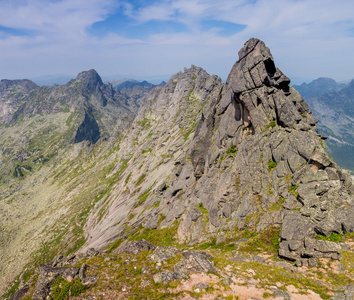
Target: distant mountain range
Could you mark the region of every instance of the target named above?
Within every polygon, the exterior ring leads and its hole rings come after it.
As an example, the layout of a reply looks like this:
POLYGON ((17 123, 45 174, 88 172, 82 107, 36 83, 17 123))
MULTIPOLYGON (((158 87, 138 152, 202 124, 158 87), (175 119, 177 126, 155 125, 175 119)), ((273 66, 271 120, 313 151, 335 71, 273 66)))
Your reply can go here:
POLYGON ((339 83, 332 79, 328 78, 319 78, 308 84, 304 83, 298 86, 294 84, 294 88, 299 91, 309 105, 315 117, 319 119, 318 127, 320 133, 327 137, 326 144, 328 151, 335 161, 344 168, 348 170, 353 174, 354 172, 354 88, 354 80, 339 83))

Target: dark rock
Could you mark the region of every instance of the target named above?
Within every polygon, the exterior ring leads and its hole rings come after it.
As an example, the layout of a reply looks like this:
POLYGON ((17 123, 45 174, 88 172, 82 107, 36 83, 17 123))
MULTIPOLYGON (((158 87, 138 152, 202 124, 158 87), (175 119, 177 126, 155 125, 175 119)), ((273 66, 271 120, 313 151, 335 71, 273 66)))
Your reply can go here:
POLYGON ((346 212, 346 216, 343 221, 342 224, 343 224, 343 228, 345 232, 354 232, 354 205, 352 205, 349 211, 346 212))
POLYGON ((212 261, 210 261, 213 257, 210 255, 204 252, 192 251, 184 251, 182 254, 184 258, 179 261, 174 267, 174 271, 181 277, 183 277, 190 273, 197 272, 206 272, 215 271, 214 265, 212 261))
POLYGON ((88 249, 85 255, 85 257, 90 258, 96 256, 100 254, 101 253, 93 248, 89 248, 91 249, 88 249))
POLYGON ((228 260, 230 261, 238 261, 249 262, 250 260, 248 258, 244 257, 233 257, 228 260))
POLYGON ((258 256, 254 256, 252 259, 253 262, 261 263, 262 264, 266 264, 266 262, 264 258, 257 255, 258 256))
POLYGON ((339 292, 335 293, 335 295, 329 300, 350 300, 354 299, 354 285, 349 285, 339 288, 344 292, 339 292))
POLYGON ((168 271, 169 272, 163 272, 155 274, 153 277, 155 283, 161 283, 166 284, 173 281, 178 280, 180 280, 186 278, 186 276, 180 273, 176 272, 172 272, 168 271))
POLYGON ((23 287, 16 291, 16 293, 15 293, 8 298, 8 300, 19 300, 24 297, 29 290, 30 286, 26 284, 26 285, 23 286, 23 287))
POLYGON ((97 282, 98 278, 98 274, 94 274, 96 275, 89 276, 85 276, 82 280, 83 281, 81 281, 83 285, 90 286, 94 285, 97 282))
POLYGON ((90 266, 84 263, 84 264, 81 265, 79 272, 79 277, 82 281, 86 276, 86 272, 87 270, 90 266))
POLYGON ((156 249, 156 246, 149 242, 143 239, 139 240, 126 243, 119 251, 119 253, 128 253, 136 255, 137 254, 144 250, 148 250, 147 251, 156 249))
POLYGON ((74 143, 79 143, 83 141, 89 141, 89 142, 94 144, 99 140, 100 136, 100 129, 98 124, 91 110, 86 110, 85 113, 84 119, 80 126, 78 128, 74 139, 74 143))
POLYGON ((276 298, 281 298, 283 300, 290 300, 292 299, 291 295, 287 292, 279 289, 275 289, 273 293, 273 296, 276 298))
POLYGON ((206 289, 210 287, 211 286, 207 283, 197 283, 192 287, 202 289, 206 289))
POLYGON ((32 299, 35 300, 41 300, 45 299, 49 295, 51 283, 60 277, 62 277, 65 279, 69 277, 74 278, 79 273, 79 269, 75 267, 61 268, 56 268, 50 267, 46 265, 43 265, 38 268, 39 274, 35 287, 35 290, 32 299))
POLYGON ((150 260, 154 261, 155 262, 162 262, 177 255, 180 250, 177 248, 171 246, 169 247, 157 246, 153 253, 148 256, 150 260))
POLYGON ((229 286, 230 285, 234 283, 234 281, 230 278, 232 277, 226 276, 226 278, 225 276, 221 282, 224 284, 229 286))

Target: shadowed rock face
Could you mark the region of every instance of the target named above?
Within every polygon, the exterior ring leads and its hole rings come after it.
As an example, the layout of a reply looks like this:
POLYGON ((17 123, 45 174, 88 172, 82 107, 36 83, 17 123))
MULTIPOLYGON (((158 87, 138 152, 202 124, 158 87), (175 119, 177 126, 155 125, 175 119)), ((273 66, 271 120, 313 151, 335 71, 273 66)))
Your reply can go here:
POLYGON ((93 115, 91 110, 85 112, 85 116, 84 120, 81 124, 77 130, 74 142, 77 143, 84 141, 89 141, 89 142, 94 144, 95 143, 99 140, 100 136, 100 130, 96 120, 95 119, 93 115))

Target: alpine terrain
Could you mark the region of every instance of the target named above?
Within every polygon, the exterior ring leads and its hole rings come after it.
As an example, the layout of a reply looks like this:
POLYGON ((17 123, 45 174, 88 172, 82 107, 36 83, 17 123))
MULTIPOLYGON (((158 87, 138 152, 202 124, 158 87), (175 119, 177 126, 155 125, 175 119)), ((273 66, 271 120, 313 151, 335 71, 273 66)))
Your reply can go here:
POLYGON ((354 109, 353 105, 354 101, 354 80, 351 80, 346 83, 336 83, 333 79, 325 78, 320 78, 308 84, 302 84, 296 88, 308 103, 313 113, 319 120, 318 126, 320 132, 324 134, 328 138, 325 142, 328 152, 339 165, 354 174, 354 162, 352 158, 354 153, 354 109))
POLYGON ((261 40, 251 38, 239 52, 239 59, 232 68, 226 82, 194 65, 172 76, 166 84, 152 88, 146 97, 146 88, 132 94, 131 86, 113 89, 112 84, 105 84, 94 70, 83 72, 64 86, 39 87, 29 80, 2 80, 0 84, 1 148, 0 156, 1 168, 0 279, 3 298, 18 299, 328 299, 352 299, 354 291, 353 273, 354 269, 354 188, 350 176, 339 168, 326 151, 323 136, 318 133, 317 122, 303 98, 290 84, 290 80, 276 67, 270 51, 261 40))

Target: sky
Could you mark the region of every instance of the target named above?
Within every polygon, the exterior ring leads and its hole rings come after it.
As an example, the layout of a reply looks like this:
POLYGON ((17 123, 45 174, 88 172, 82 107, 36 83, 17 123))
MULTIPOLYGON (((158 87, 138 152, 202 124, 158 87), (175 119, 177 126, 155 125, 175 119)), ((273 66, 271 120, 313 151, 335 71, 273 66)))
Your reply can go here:
POLYGON ((320 77, 329 77, 339 81, 354 78, 354 0, 149 0, 0 0, 0 79, 16 79, 63 75, 75 77, 79 72, 93 68, 104 78, 120 78, 124 77, 151 80, 166 80, 175 73, 192 64, 202 67, 210 74, 217 74, 225 81, 232 66, 238 59, 238 52, 250 37, 262 39, 272 52, 276 65, 295 83, 320 77))

